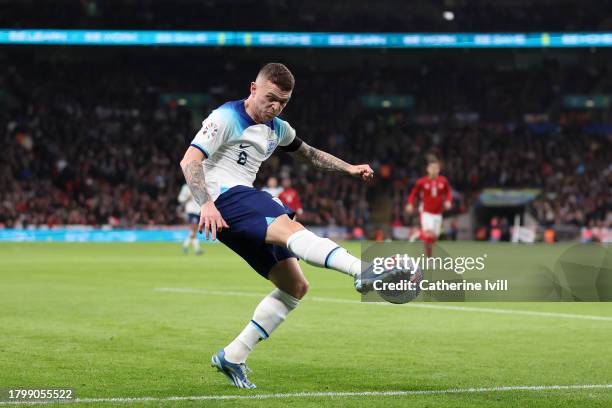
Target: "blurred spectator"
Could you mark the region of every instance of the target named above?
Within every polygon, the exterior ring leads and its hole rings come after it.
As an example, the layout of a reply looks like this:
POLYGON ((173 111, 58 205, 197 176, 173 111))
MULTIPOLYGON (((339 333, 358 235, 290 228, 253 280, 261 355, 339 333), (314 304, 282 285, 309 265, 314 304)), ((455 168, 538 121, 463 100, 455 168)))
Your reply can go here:
POLYGON ((285 177, 282 181, 282 191, 279 195, 279 199, 287 206, 293 210, 298 216, 303 214, 303 209, 299 194, 296 189, 292 188, 291 181, 290 177, 285 177))
POLYGON ((278 197, 281 192, 284 191, 282 187, 278 185, 278 179, 275 177, 269 177, 266 186, 261 190, 267 192, 274 197, 278 197))

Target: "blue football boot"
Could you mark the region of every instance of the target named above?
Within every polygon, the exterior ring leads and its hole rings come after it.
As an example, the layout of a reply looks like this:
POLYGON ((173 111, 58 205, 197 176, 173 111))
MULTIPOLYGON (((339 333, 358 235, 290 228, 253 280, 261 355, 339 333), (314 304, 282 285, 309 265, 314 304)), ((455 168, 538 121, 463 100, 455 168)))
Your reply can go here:
POLYGON ((223 349, 221 349, 212 356, 211 361, 213 367, 215 367, 228 378, 231 384, 239 388, 253 389, 257 386, 249 381, 246 374, 251 371, 244 363, 240 364, 232 363, 225 359, 225 353, 223 349))

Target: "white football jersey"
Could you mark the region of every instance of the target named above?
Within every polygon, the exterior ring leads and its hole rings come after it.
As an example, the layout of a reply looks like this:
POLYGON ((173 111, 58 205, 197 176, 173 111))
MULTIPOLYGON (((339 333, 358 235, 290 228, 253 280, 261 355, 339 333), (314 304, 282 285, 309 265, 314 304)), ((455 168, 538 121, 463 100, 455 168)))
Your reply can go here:
POLYGON ((179 203, 184 204, 186 214, 187 213, 196 214, 200 214, 200 207, 193 196, 189 187, 187 184, 184 184, 181 189, 178 198, 179 203))
POLYGON ((203 162, 204 170, 208 192, 214 200, 223 192, 236 185, 240 185, 252 187, 257 173, 262 162, 271 156, 277 146, 287 146, 295 139, 295 131, 286 121, 276 118, 264 124, 257 124, 246 112, 243 99, 226 103, 213 111, 202 123, 202 127, 190 144, 202 151, 206 158, 203 162))

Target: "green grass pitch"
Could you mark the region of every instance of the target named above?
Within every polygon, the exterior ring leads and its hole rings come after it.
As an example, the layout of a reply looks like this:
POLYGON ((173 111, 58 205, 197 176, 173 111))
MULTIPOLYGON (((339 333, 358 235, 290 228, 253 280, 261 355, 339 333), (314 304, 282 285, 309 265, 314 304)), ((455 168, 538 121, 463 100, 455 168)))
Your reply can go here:
MULTIPOLYGON (((73 388, 79 398, 98 398, 68 406, 289 406, 333 406, 504 407, 508 406, 559 407, 567 406, 612 407, 612 388, 526 389, 485 390, 496 387, 612 384, 612 303, 439 303, 429 307, 361 304, 349 278, 339 273, 302 264, 312 287, 307 297, 270 339, 259 344, 248 361, 257 390, 239 390, 230 386, 224 377, 210 367, 210 355, 228 342, 245 326, 258 302, 272 287, 223 245, 206 245, 204 256, 182 255, 179 244, 118 244, 0 243, 0 388, 73 388), (194 396, 203 398, 236 395, 248 397, 244 399, 174 400, 170 397, 194 396), (108 398, 153 397, 149 400, 107 400, 108 398), (475 311, 471 308, 502 309, 514 312, 475 311), (604 319, 581 319, 571 315, 600 316, 604 319), (408 391, 397 395, 383 395, 387 391, 408 391), (443 308, 436 306, 461 306, 469 309, 443 308), (546 312, 530 315, 519 311, 546 312)), ((501 262, 512 252, 509 245, 485 246, 501 262)), ((359 245, 348 243, 352 253, 359 253, 359 245)), ((448 244, 456 250, 472 244, 448 244)))

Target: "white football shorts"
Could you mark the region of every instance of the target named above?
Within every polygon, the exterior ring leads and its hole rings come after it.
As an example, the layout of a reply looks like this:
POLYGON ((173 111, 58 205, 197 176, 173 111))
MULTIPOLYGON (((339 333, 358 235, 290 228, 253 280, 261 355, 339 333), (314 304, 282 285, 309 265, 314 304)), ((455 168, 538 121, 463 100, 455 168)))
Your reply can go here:
POLYGON ((434 233, 436 237, 440 235, 442 222, 442 214, 434 214, 426 212, 422 212, 420 217, 421 225, 422 230, 426 231, 430 231, 434 233))

